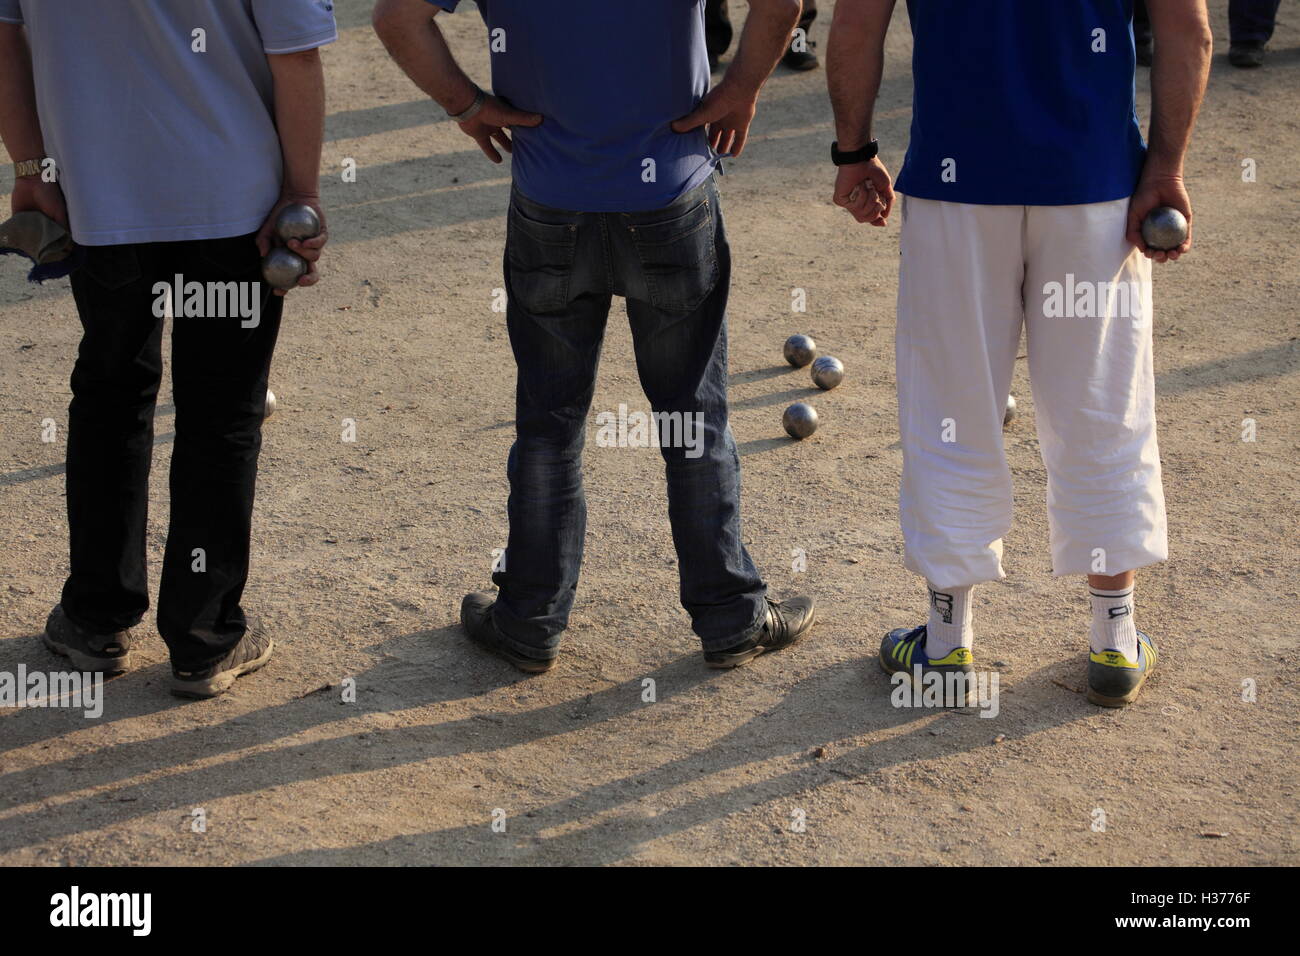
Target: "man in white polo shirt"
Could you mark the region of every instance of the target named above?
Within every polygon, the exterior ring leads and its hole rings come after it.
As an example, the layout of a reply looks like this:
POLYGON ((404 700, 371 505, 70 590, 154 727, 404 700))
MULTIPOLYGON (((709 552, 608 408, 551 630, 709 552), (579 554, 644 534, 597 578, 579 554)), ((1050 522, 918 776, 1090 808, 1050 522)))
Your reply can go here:
MULTIPOLYGON (((900 499, 906 567, 926 578, 931 602, 927 624, 890 631, 880 649, 882 667, 909 677, 972 672, 972 587, 1002 577, 1002 539, 1011 525, 1012 491, 1001 428, 1022 327, 1026 333, 1038 433, 1047 474, 1053 572, 1087 575, 1093 605, 1087 694, 1094 703, 1117 707, 1134 699, 1156 662, 1155 643, 1134 627, 1133 570, 1167 558, 1166 523, 1154 413, 1150 260, 1172 261, 1190 248, 1190 237, 1172 252, 1147 249, 1138 227, 1151 208, 1171 205, 1193 218, 1181 171, 1208 73, 1211 39, 1203 0, 1147 0, 1155 44, 1149 149, 1143 141, 1134 107, 1133 0, 984 0, 978 3, 907 0, 914 41, 912 134, 897 189, 904 195, 896 352, 903 472, 900 499)), ((827 69, 837 128, 835 201, 862 222, 885 226, 893 206, 892 185, 872 138, 872 112, 882 72, 884 39, 896 0, 839 0, 831 30, 827 69)))
MULTIPOLYGON (((272 640, 248 619, 240 603, 247 577, 254 492, 269 369, 284 300, 261 281, 260 259, 270 248, 272 224, 280 208, 295 201, 316 207, 324 109, 323 73, 317 48, 336 39, 332 0, 0 0, 0 136, 16 165, 12 212, 38 211, 69 228, 86 259, 70 280, 84 332, 73 374, 66 461, 71 573, 43 634, 45 644, 83 670, 118 672, 130 666, 131 631, 148 609, 145 532, 155 404, 161 380, 163 317, 174 314, 171 349, 176 436, 172 451, 170 524, 158 600, 158 627, 171 652, 174 694, 213 697, 270 659, 272 640), (240 310, 192 308, 161 292, 181 276, 185 287, 236 289, 240 310)), ((312 285, 325 234, 289 246, 314 265, 298 284, 312 285)))

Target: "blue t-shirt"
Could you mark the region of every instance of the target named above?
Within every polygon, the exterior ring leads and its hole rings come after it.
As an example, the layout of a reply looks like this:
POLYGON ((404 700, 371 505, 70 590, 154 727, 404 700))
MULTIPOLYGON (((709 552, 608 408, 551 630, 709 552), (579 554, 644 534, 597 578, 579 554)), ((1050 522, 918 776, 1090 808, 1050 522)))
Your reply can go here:
MULTIPOLYGON (((704 36, 703 0, 566 0, 562 4, 525 0, 477 0, 489 32, 493 93, 518 109, 541 114, 545 119, 539 128, 513 128, 513 179, 522 193, 542 205, 592 212, 649 210, 664 207, 708 177, 716 162, 702 129, 683 134, 673 132, 669 123, 691 112, 710 88, 704 36)), ((428 0, 442 9, 454 10, 461 0, 428 0)))
POLYGON ((920 198, 967 203, 1019 205, 1067 205, 1115 200, 1132 194, 1144 160, 1145 148, 1135 111, 1135 53, 1131 23, 1133 0, 907 0, 914 39, 914 96, 910 143, 897 184, 898 191, 920 198))

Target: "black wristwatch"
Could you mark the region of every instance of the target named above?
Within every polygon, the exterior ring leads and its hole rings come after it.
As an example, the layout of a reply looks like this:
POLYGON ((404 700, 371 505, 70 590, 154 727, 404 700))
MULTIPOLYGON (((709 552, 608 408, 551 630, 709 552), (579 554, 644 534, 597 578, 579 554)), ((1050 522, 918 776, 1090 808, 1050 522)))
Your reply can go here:
POLYGON ((831 152, 831 158, 834 165, 839 166, 850 165, 869 161, 877 156, 879 151, 877 141, 873 139, 865 146, 854 151, 844 152, 839 150, 837 141, 832 143, 831 152))

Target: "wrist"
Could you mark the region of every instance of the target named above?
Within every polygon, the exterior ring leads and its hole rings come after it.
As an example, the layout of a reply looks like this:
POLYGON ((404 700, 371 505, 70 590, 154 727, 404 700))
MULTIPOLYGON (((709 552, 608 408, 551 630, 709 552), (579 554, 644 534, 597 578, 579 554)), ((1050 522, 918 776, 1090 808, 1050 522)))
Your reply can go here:
POLYGON ((1182 179, 1184 170, 1181 157, 1170 158, 1149 152, 1143 167, 1143 177, 1150 179, 1182 179))
POLYGON ((27 179, 40 180, 46 159, 42 153, 39 158, 34 158, 13 162, 15 181, 21 181, 27 179))
POLYGON ((466 122, 479 112, 486 101, 487 93, 475 84, 467 80, 468 88, 454 97, 447 103, 441 103, 449 118, 457 122, 466 122))
POLYGON ((852 149, 845 149, 838 141, 832 142, 831 159, 834 165, 838 167, 867 164, 873 161, 878 155, 878 144, 875 140, 871 140, 865 144, 852 149))
POLYGON ((834 141, 838 150, 845 153, 853 152, 865 148, 875 141, 873 137, 869 135, 864 136, 860 135, 851 135, 847 136, 839 137, 834 141))
POLYGON ((742 79, 733 77, 734 66, 729 68, 725 76, 716 86, 713 92, 716 99, 733 108, 746 104, 755 104, 759 96, 761 84, 752 84, 742 79))

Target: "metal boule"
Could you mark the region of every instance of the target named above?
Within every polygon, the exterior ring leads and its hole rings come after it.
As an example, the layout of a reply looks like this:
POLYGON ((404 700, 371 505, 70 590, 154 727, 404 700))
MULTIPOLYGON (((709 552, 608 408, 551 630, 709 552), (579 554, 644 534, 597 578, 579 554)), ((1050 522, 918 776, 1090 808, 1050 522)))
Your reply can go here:
POLYGON ((790 405, 784 412, 782 422, 784 428, 788 435, 797 440, 801 440, 813 434, 817 429, 819 422, 819 417, 816 409, 807 403, 800 402, 790 405))

